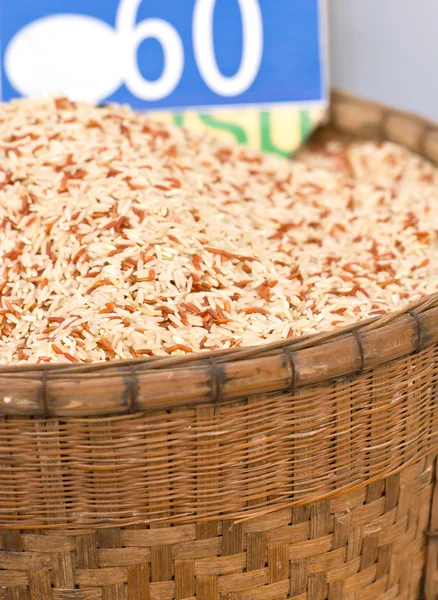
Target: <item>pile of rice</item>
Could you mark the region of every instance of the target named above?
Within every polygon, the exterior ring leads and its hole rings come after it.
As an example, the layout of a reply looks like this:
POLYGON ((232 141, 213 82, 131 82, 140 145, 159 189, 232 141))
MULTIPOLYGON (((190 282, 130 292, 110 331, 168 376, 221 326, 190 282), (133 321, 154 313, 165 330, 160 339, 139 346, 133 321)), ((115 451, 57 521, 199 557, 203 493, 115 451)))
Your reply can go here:
POLYGON ((337 171, 355 179, 368 182, 381 187, 390 188, 395 192, 404 194, 408 193, 413 197, 421 196, 426 191, 438 187, 438 171, 435 167, 418 155, 414 154, 404 147, 388 142, 378 142, 370 141, 362 142, 344 143, 336 141, 331 141, 317 147, 305 150, 300 155, 300 160, 313 167, 337 171))
POLYGON ((345 149, 330 148, 303 158, 308 164, 266 157, 254 151, 159 124, 122 106, 99 107, 60 99, 43 101, 22 100, 0 105, 0 363, 35 362, 89 362, 247 346, 329 330, 395 309, 438 290, 438 173, 432 166, 396 146, 382 146, 358 145, 345 162, 345 149))

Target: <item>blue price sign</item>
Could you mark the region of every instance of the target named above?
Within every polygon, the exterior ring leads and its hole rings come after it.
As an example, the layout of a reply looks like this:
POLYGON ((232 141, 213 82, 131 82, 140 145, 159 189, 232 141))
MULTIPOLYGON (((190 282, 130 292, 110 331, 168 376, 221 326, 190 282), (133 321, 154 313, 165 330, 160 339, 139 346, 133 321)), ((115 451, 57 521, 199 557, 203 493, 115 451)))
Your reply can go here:
POLYGON ((72 98, 98 102, 113 101, 129 104, 136 108, 156 110, 160 109, 286 103, 321 103, 325 97, 321 33, 321 13, 318 0, 161 0, 157 2, 153 0, 0 0, 0 40, 2 52, 1 71, 2 96, 4 100, 19 96, 42 96, 63 94, 72 98))

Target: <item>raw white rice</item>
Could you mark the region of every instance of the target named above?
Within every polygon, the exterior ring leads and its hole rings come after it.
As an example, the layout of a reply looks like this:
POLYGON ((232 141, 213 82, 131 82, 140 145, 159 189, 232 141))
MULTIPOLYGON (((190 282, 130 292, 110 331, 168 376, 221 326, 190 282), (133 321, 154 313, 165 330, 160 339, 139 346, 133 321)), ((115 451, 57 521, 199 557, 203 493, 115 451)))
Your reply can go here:
POLYGON ((438 170, 426 160, 410 151, 405 147, 386 141, 379 142, 373 141, 345 143, 330 140, 319 147, 308 149, 300 153, 300 161, 312 167, 336 171, 352 178, 374 184, 381 187, 390 188, 399 193, 408 193, 414 197, 430 190, 434 191, 438 185, 438 170))
MULTIPOLYGON (((351 161, 363 170, 354 181, 349 170, 329 171, 334 162, 311 158, 318 168, 263 156, 256 152, 159 124, 125 107, 113 106, 102 108, 60 99, 43 101, 22 100, 0 105, 0 362, 87 362, 245 346, 327 330, 396 309, 438 289, 438 171, 418 158, 398 150, 385 166, 366 145, 358 146, 351 161)), ((379 152, 396 152, 383 145, 379 152)))

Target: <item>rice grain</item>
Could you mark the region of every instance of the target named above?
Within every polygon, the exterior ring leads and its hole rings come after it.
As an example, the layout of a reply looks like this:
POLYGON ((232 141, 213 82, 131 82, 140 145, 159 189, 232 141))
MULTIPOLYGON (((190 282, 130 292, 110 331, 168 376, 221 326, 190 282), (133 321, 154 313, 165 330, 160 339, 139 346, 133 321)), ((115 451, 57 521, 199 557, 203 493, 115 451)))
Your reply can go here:
POLYGON ((148 117, 121 106, 100 107, 61 99, 36 101, 22 100, 0 105, 0 363, 36 362, 89 362, 157 355, 164 356, 250 345, 320 332, 391 311, 438 289, 438 170, 394 145, 361 144, 347 151, 335 146, 295 162, 264 156, 254 151, 153 122, 148 117))

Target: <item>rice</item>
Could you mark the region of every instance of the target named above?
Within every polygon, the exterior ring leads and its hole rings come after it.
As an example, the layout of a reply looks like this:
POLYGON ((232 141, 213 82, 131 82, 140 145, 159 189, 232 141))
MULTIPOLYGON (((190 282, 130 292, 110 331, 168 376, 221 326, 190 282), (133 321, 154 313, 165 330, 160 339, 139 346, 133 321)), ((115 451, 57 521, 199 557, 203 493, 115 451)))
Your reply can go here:
POLYGON ((252 345, 324 331, 399 308, 438 289, 438 205, 437 170, 399 147, 380 146, 380 161, 371 146, 364 144, 351 149, 347 170, 324 151, 294 163, 161 124, 122 106, 97 107, 60 98, 42 101, 22 100, 0 105, 0 363, 37 362, 87 362, 195 352, 252 345))
POLYGON ((410 151, 405 147, 386 141, 378 142, 372 141, 345 143, 337 141, 330 141, 319 146, 300 152, 300 160, 313 167, 337 171, 355 179, 368 182, 381 187, 390 188, 398 193, 409 194, 414 197, 436 188, 438 184, 438 170, 426 160, 410 151))

